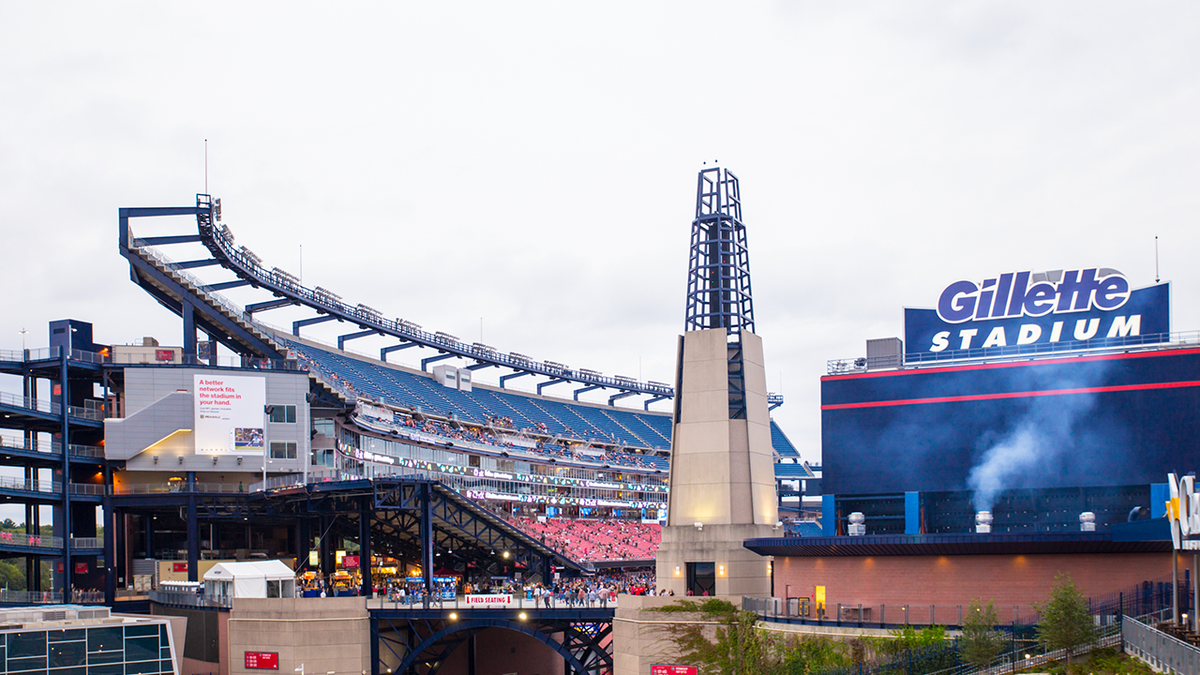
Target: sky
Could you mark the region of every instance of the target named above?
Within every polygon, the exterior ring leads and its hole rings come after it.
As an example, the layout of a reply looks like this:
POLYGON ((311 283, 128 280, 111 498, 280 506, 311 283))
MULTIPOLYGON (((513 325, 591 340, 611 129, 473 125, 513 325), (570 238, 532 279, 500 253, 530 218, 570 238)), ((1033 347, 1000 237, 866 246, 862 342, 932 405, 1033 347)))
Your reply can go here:
MULTIPOLYGON (((1188 262, 1200 241, 1200 6, 1186 2, 364 3, 78 3, 0 3, 0 224, 4 245, 0 349, 46 346, 49 320, 71 318, 93 322, 97 342, 124 345, 152 335, 165 345, 181 344, 181 322, 132 283, 116 245, 118 207, 190 205, 205 190, 219 198, 236 239, 265 260, 348 299, 473 342, 606 373, 673 382, 676 337, 683 331, 689 228, 694 212, 696 172, 717 162, 739 175, 748 234, 757 332, 764 340, 768 386, 787 400, 773 415, 806 460, 820 460, 820 381, 829 359, 862 356, 867 338, 903 336, 902 307, 932 307, 947 283, 1010 271, 1099 266, 1122 270, 1136 287, 1153 283, 1157 268, 1173 285, 1173 330, 1199 330, 1200 267, 1188 262)), ((135 222, 137 234, 190 233, 195 221, 135 222)), ((300 315, 282 310, 261 317, 285 326, 300 315)), ((382 343, 360 339, 352 348, 375 354, 382 343)), ((324 325, 310 335, 333 342, 337 329, 324 325)), ((166 254, 182 261, 196 252, 178 246, 166 254)))

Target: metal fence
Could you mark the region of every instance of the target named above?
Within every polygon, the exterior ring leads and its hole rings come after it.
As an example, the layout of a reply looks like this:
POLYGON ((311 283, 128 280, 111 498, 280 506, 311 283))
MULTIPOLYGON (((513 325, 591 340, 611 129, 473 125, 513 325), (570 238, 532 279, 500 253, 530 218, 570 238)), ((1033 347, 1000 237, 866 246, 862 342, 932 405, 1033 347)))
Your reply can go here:
POLYGON ((1200 649, 1192 645, 1129 616, 1124 616, 1122 624, 1123 641, 1126 652, 1147 662, 1151 667, 1160 672, 1175 673, 1179 675, 1194 675, 1200 672, 1200 649))
POLYGON ((153 590, 149 592, 150 600, 160 604, 189 607, 206 608, 228 608, 232 606, 232 598, 212 598, 190 592, 180 592, 153 590))

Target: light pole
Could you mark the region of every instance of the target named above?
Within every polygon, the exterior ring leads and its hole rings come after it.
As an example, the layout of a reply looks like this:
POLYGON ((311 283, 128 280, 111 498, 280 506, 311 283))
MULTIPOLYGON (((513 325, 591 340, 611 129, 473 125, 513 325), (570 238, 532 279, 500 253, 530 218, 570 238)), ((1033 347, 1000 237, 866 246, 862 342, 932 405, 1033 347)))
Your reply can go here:
POLYGON ((305 671, 305 664, 301 662, 300 666, 294 669, 294 672, 300 673, 300 675, 304 675, 305 671))
POLYGON ((263 490, 266 491, 267 487, 266 483, 267 479, 268 450, 269 446, 266 433, 271 413, 272 415, 276 406, 268 404, 264 406, 263 441, 263 446, 262 450, 263 458, 263 490))

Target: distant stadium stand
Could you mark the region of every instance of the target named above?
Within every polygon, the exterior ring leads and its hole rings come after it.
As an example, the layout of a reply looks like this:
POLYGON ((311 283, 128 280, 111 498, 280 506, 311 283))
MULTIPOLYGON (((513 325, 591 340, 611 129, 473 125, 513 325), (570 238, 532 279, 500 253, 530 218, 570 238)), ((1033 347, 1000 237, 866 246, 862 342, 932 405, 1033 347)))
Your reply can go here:
MULTIPOLYGON (((514 428, 549 437, 653 451, 667 451, 670 446, 671 415, 667 413, 653 413, 578 403, 501 390, 476 383, 469 392, 439 385, 431 376, 365 357, 342 352, 315 342, 275 333, 272 338, 308 362, 311 371, 333 388, 352 398, 363 396, 420 413, 482 426, 497 418, 510 418, 514 428)), ((617 453, 609 453, 608 462, 628 466, 647 466, 664 471, 670 469, 668 460, 652 453, 636 454, 636 461, 627 462, 617 453)), ((780 456, 798 457, 797 451, 773 420, 771 424, 773 446, 780 456)))

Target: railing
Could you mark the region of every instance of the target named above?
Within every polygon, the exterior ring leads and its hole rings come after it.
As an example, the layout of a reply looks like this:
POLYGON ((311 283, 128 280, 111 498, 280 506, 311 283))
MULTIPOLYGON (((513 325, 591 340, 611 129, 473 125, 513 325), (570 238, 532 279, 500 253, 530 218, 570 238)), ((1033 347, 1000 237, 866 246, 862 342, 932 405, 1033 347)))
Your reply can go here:
POLYGON ((106 492, 106 486, 102 484, 92 484, 70 483, 70 493, 74 495, 96 495, 103 496, 106 492))
POLYGON ((149 592, 149 600, 161 604, 189 607, 208 608, 228 608, 232 606, 232 600, 228 598, 210 598, 206 596, 188 592, 180 592, 153 590, 149 592))
POLYGON ((1124 616, 1122 626, 1123 641, 1126 652, 1146 662, 1158 672, 1168 672, 1180 675, 1193 675, 1200 672, 1200 649, 1192 645, 1129 616, 1124 616))
POLYGON ((62 489, 61 483, 57 481, 50 481, 28 480, 22 477, 4 476, 0 476, 0 489, 5 489, 44 493, 47 494, 57 494, 61 493, 62 489))
POLYGON ((101 537, 73 537, 71 540, 72 549, 103 549, 104 545, 104 539, 101 537))
POLYGON ((61 537, 35 535, 22 533, 4 532, 0 532, 0 546, 12 546, 29 547, 51 549, 62 549, 62 541, 61 537))
POLYGON ((199 483, 191 484, 181 481, 176 483, 127 484, 127 483, 114 485, 111 494, 116 495, 188 493, 218 493, 233 494, 251 492, 252 488, 244 485, 223 483, 199 483))
MULTIPOLYGON (((27 443, 24 439, 12 438, 0 436, 0 448, 19 451, 33 452, 56 455, 61 453, 61 444, 56 442, 43 442, 37 439, 32 439, 27 443)), ((104 454, 103 447, 69 444, 68 451, 70 455, 103 458, 104 454)))
MULTIPOLYGON (((47 361, 53 359, 59 359, 61 353, 58 347, 52 348, 51 347, 17 350, 0 350, 0 361, 13 362, 47 361)), ((68 356, 69 360, 100 364, 105 362, 104 355, 94 352, 72 349, 68 356)))
POLYGON ((0 603, 21 604, 60 604, 64 603, 62 591, 31 591, 0 589, 0 603))
MULTIPOLYGON (((60 404, 49 401, 4 392, 0 392, 0 404, 13 406, 33 411, 57 415, 61 414, 60 404)), ((94 409, 75 406, 68 406, 68 416, 95 421, 103 421, 104 417, 103 409, 98 408, 94 409)))
POLYGON ((366 609, 387 609, 432 608, 448 610, 483 610, 500 612, 506 610, 521 609, 532 610, 579 609, 583 608, 594 609, 615 609, 617 602, 609 600, 606 604, 598 601, 570 604, 552 597, 547 607, 545 599, 514 593, 509 604, 499 605, 482 605, 478 603, 468 603, 465 599, 457 598, 453 600, 432 598, 427 603, 424 598, 419 598, 409 595, 402 599, 392 598, 366 598, 366 609))
MULTIPOLYGON (((993 361, 1022 360, 1053 356, 1061 356, 1065 353, 1086 350, 1092 354, 1107 350, 1120 351, 1132 348, 1178 348, 1200 345, 1200 330, 1132 336, 1094 339, 1081 341, 1066 341, 1054 343, 1041 343, 937 352, 907 353, 903 355, 901 367, 914 367, 951 361, 989 360, 993 361)), ((827 375, 837 375, 862 373, 882 368, 872 368, 865 357, 834 359, 827 361, 827 375)))

